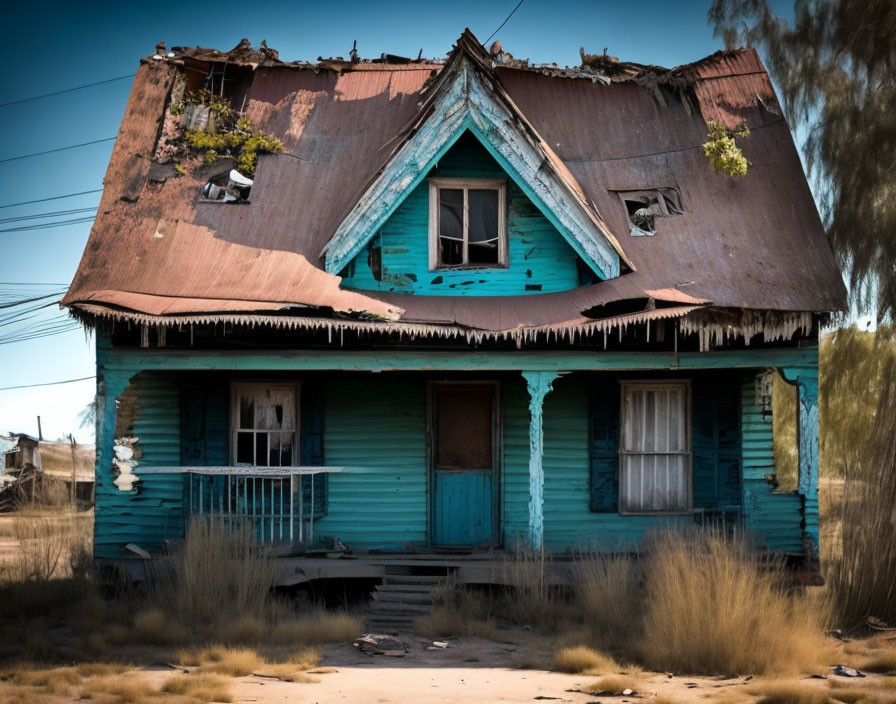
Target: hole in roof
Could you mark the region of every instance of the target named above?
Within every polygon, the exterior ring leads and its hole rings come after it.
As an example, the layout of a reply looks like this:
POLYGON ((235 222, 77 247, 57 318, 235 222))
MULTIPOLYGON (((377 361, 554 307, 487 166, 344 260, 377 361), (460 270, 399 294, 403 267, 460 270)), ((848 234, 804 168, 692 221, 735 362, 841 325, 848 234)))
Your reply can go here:
POLYGON ((254 181, 244 176, 234 169, 231 170, 214 176, 208 180, 201 190, 200 199, 206 201, 231 203, 248 202, 249 195, 254 181))
POLYGON ((625 208, 631 236, 654 236, 657 232, 657 219, 682 214, 681 196, 677 189, 668 187, 653 189, 648 189, 636 191, 624 191, 616 192, 625 208))

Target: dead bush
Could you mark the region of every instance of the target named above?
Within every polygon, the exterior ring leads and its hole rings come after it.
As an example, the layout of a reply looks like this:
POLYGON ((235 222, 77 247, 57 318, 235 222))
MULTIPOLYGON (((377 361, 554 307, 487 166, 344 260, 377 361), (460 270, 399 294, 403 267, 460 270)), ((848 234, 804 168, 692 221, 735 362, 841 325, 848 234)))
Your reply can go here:
POLYGON ((636 563, 633 558, 623 555, 594 555, 578 560, 572 570, 576 581, 576 605, 583 621, 589 629, 592 642, 600 648, 608 650, 625 651, 638 636, 639 627, 640 597, 636 563))
POLYGON ((788 594, 782 587, 784 570, 778 565, 761 565, 741 538, 728 536, 719 530, 704 529, 687 532, 674 531, 652 534, 647 538, 644 565, 645 597, 641 636, 634 649, 645 665, 659 670, 703 674, 771 673, 796 672, 813 668, 832 657, 823 635, 823 615, 815 601, 799 594, 788 594))

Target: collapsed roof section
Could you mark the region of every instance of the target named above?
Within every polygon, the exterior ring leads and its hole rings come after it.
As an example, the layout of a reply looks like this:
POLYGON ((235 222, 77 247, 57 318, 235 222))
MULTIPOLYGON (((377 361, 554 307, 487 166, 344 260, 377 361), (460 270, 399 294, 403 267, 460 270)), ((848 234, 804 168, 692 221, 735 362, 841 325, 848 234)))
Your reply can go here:
POLYGON ((273 50, 241 42, 232 52, 198 49, 161 50, 140 65, 106 176, 102 203, 78 270, 63 303, 89 324, 104 314, 169 325, 178 317, 228 319, 246 315, 335 317, 376 322, 398 329, 411 323, 451 331, 496 332, 583 326, 608 315, 599 312, 614 302, 649 300, 688 316, 687 306, 793 312, 842 310, 846 295, 787 126, 782 118, 768 77, 754 50, 724 52, 673 70, 584 56, 582 67, 535 66, 502 52, 489 55, 467 31, 450 58, 473 71, 489 95, 510 112, 516 130, 539 149, 542 170, 577 212, 594 218, 588 236, 611 244, 615 233, 621 246, 612 249, 631 269, 620 276, 561 293, 453 299, 340 289, 336 256, 328 272, 320 256, 364 196, 424 124, 443 87, 451 85, 444 62, 387 56, 375 61, 331 59, 312 64, 282 62, 273 50), (260 154, 249 198, 230 203, 201 197, 202 188, 235 165, 226 158, 210 165, 195 157, 183 176, 176 169, 183 118, 176 109, 184 93, 202 89, 228 97, 231 105, 258 129, 282 142, 282 153, 260 154), (712 173, 703 154, 707 120, 752 130, 742 146, 751 163, 749 174, 738 181, 712 173), (656 218, 656 236, 631 238, 629 216, 620 193, 666 190, 678 193, 675 217, 656 218))

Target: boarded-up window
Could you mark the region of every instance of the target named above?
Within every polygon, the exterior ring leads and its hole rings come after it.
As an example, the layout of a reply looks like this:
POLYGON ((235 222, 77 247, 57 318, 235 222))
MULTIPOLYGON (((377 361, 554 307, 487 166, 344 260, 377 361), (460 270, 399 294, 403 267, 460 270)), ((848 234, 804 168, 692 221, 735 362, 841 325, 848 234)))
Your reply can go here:
POLYGON ((493 468, 494 460, 494 386, 490 384, 465 385, 457 384, 446 384, 434 386, 434 460, 436 469, 472 470, 493 468))
POLYGON ((264 467, 283 467, 297 465, 297 391, 294 385, 271 385, 247 384, 233 386, 234 401, 232 406, 233 458, 235 464, 264 467))
POLYGON ((620 452, 620 512, 625 513, 683 513, 691 510, 691 457, 689 399, 689 386, 687 382, 643 383, 623 383, 622 394, 622 434, 620 452))

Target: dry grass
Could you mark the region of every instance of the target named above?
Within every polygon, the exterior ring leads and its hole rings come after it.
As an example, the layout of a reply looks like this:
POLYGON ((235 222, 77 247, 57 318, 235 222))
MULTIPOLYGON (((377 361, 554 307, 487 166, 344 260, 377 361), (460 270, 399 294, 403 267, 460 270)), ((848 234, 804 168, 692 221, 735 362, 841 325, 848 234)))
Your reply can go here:
POLYGON ((450 580, 438 589, 434 596, 434 607, 429 615, 415 620, 415 631, 418 635, 428 638, 453 637, 470 637, 493 638, 497 637, 497 628, 492 613, 493 605, 485 595, 464 588, 450 580))
POLYGON ((587 694, 611 696, 620 695, 626 690, 631 690, 638 693, 643 688, 640 682, 634 677, 622 675, 610 675, 602 677, 595 681, 582 687, 580 691, 587 694))
POLYGON ((560 671, 579 674, 602 675, 618 671, 620 667, 611 657, 585 646, 563 647, 554 654, 554 667, 560 671))
POLYGON ((156 603, 165 604, 168 615, 194 633, 216 632, 223 622, 229 622, 234 613, 242 617, 264 619, 271 602, 271 592, 276 574, 275 557, 260 546, 248 526, 221 525, 196 517, 189 522, 186 540, 157 568, 155 577, 156 603))
POLYGON ((196 674, 177 675, 166 681, 161 690, 167 694, 184 695, 203 702, 233 702, 233 697, 228 679, 220 675, 200 673, 196 674))
POLYGON ((623 649, 637 636, 636 625, 639 621, 639 593, 635 561, 627 556, 610 556, 596 555, 578 561, 573 569, 577 581, 576 600, 583 622, 589 625, 591 641, 602 649, 623 649))
POLYGON ((896 649, 871 655, 862 665, 861 668, 869 672, 892 675, 896 674, 896 649))
POLYGON ((236 677, 246 676, 259 671, 264 667, 264 661, 251 649, 238 649, 221 646, 213 646, 202 650, 195 654, 181 657, 181 664, 199 664, 204 671, 236 677))
POLYGON ((710 530, 686 533, 670 532, 652 535, 648 540, 644 568, 646 589, 643 620, 643 634, 636 649, 645 665, 660 670, 696 674, 793 673, 812 669, 829 662, 831 652, 823 633, 823 614, 812 599, 783 592, 780 586, 781 574, 775 567, 762 568, 741 540, 710 530))
POLYGON ((133 631, 124 630, 124 641, 132 641, 136 639, 139 642, 151 645, 171 645, 187 642, 190 638, 190 633, 182 624, 173 619, 160 608, 154 607, 138 613, 133 620, 133 631))
POLYGON ((746 690, 750 693, 759 697, 758 704, 827 704, 830 700, 829 694, 823 690, 805 683, 783 680, 774 680, 753 685, 746 690))
POLYGON ((141 704, 148 699, 154 698, 157 692, 146 680, 131 673, 112 676, 102 676, 89 680, 81 690, 81 699, 88 699, 119 704, 141 704))
POLYGON ((359 635, 362 627, 360 620, 348 614, 328 612, 321 610, 293 617, 289 620, 282 620, 274 625, 267 637, 267 642, 273 645, 288 646, 316 645, 351 641, 359 635))

